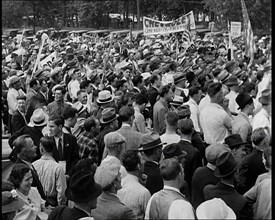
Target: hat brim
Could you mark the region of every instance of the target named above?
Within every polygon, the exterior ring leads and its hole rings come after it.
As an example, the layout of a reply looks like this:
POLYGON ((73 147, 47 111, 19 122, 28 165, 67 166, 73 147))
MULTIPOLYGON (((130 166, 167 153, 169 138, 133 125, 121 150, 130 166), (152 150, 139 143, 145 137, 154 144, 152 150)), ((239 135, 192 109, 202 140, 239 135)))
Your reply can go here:
POLYGON ((267 98, 269 99, 264 99, 261 97, 259 97, 258 101, 262 104, 267 105, 271 103, 271 99, 267 98))
POLYGON ((111 99, 112 100, 104 101, 103 102, 98 99, 100 98, 97 98, 97 103, 101 104, 105 104, 109 103, 114 100, 114 99, 113 95, 111 99))
POLYGON ((159 147, 168 143, 164 142, 162 142, 162 143, 155 145, 151 145, 153 146, 148 147, 145 149, 142 147, 139 148, 138 151, 144 151, 159 147))
POLYGON ((223 174, 222 175, 218 167, 216 167, 216 169, 214 171, 214 175, 219 178, 225 177, 230 175, 235 172, 237 168, 237 163, 234 168, 234 170, 233 168, 230 172, 223 174))
POLYGON ((117 116, 112 119, 108 121, 103 121, 103 120, 102 116, 99 121, 100 121, 101 124, 107 124, 113 121, 119 117, 119 115, 117 114, 115 115, 117 116))
POLYGON ((78 203, 91 201, 97 198, 103 192, 101 186, 98 184, 96 182, 94 187, 90 189, 90 191, 85 192, 85 195, 81 195, 73 196, 72 194, 69 185, 65 191, 65 196, 70 200, 78 203))
POLYGON ((243 145, 245 145, 249 142, 240 142, 242 143, 237 143, 229 146, 228 144, 229 148, 232 149, 233 149, 237 147, 243 145))
POLYGON ((10 203, 6 205, 2 205, 2 214, 13 212, 23 207, 25 203, 19 196, 18 198, 14 200, 10 203))

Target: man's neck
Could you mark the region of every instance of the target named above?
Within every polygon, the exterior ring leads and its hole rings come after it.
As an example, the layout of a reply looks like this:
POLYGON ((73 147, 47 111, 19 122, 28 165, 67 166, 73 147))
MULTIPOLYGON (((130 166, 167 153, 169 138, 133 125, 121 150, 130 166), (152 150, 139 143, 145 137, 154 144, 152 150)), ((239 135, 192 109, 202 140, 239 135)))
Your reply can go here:
POLYGON ((166 130, 165 134, 176 134, 176 129, 172 127, 171 127, 168 125, 166 125, 166 130))
POLYGON ((181 185, 180 187, 178 181, 174 180, 172 180, 168 181, 164 180, 164 185, 176 188, 176 189, 180 189, 181 185))
POLYGON ((64 125, 64 127, 70 128, 71 126, 68 124, 70 123, 65 120, 64 125))

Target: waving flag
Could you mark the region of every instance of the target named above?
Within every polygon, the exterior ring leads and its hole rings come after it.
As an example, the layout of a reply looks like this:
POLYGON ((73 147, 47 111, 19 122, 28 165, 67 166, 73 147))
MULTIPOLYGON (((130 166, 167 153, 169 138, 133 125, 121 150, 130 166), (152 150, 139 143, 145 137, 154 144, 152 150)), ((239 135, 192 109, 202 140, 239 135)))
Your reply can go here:
POLYGON ((244 30, 245 48, 245 56, 250 57, 252 57, 252 55, 256 49, 254 40, 253 33, 250 21, 246 7, 244 0, 241 0, 242 9, 243 15, 244 30))

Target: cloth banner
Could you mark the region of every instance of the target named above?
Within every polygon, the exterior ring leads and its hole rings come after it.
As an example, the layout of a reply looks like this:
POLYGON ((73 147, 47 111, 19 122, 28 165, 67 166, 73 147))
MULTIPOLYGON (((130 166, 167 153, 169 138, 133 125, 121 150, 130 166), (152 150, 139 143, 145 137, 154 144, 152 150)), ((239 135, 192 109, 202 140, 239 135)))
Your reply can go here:
POLYGON ((231 38, 234 39, 239 37, 240 35, 241 37, 241 22, 232 22, 231 20, 231 28, 230 30, 231 34, 231 38))
MULTIPOLYGON (((26 50, 25 49, 21 47, 21 48, 18 49, 18 50, 11 52, 17 54, 18 56, 26 54, 26 50)), ((6 58, 6 62, 10 62, 11 58, 11 54, 9 54, 6 58)))
POLYGON ((191 30, 196 28, 194 16, 193 11, 190 11, 190 12, 173 21, 160 21, 145 17, 143 19, 143 24, 144 36, 149 35, 166 34, 184 31, 189 25, 191 30))
POLYGON ((42 68, 45 64, 49 66, 49 67, 53 67, 52 66, 53 61, 56 59, 56 51, 55 51, 41 61, 40 62, 39 67, 42 68))

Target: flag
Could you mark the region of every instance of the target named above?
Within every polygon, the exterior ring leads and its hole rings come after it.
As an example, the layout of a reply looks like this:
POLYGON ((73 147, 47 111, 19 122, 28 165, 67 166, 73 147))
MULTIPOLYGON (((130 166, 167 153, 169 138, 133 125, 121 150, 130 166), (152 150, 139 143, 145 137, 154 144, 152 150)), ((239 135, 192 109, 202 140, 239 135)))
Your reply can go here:
POLYGON ((252 57, 252 55, 256 49, 254 40, 253 33, 250 21, 246 7, 244 0, 241 0, 242 8, 243 17, 243 21, 244 25, 243 24, 244 30, 245 48, 245 56, 250 57, 252 57))
POLYGON ((229 40, 228 55, 228 59, 229 61, 234 59, 233 52, 232 38, 231 35, 231 29, 229 21, 228 22, 228 34, 229 40))

